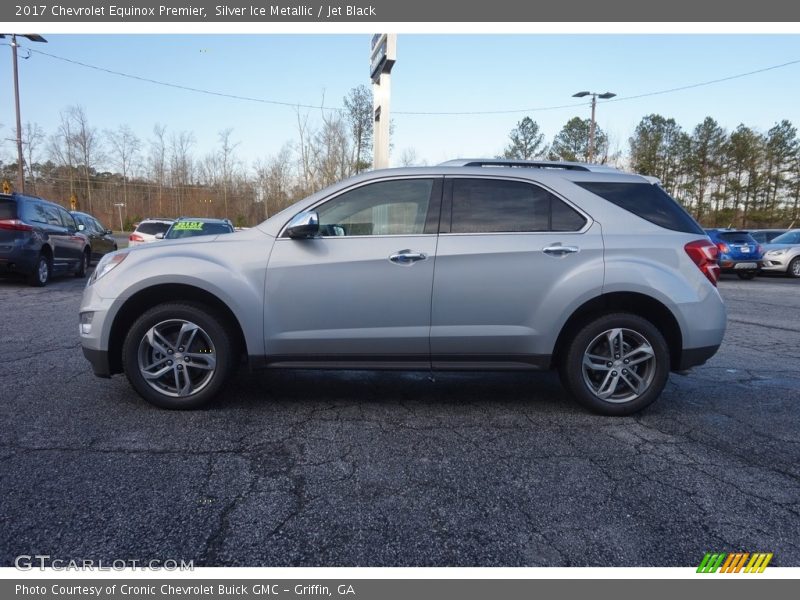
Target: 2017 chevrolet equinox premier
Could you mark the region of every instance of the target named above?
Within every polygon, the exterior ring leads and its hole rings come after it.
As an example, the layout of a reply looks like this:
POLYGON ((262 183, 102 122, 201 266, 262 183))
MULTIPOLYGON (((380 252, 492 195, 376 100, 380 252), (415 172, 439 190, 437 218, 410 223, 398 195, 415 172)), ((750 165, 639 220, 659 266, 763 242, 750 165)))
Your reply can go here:
POLYGON ((696 222, 651 179, 600 166, 575 163, 484 160, 457 160, 436 167, 378 170, 351 178, 310 196, 248 231, 140 246, 105 255, 87 284, 80 308, 80 333, 84 352, 99 377, 124 372, 135 389, 149 402, 165 408, 198 408, 217 394, 242 358, 274 367, 316 368, 479 369, 557 368, 570 394, 586 408, 607 415, 629 415, 652 403, 663 390, 670 372, 702 364, 717 351, 724 334, 727 313, 715 285, 718 277, 717 250, 696 222))

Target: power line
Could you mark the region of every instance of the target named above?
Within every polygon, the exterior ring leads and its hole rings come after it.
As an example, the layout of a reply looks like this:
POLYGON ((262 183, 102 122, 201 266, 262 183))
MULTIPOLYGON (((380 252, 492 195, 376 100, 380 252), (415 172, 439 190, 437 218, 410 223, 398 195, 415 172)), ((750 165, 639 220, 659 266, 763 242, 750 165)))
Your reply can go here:
POLYGON ((294 107, 337 111, 341 112, 344 109, 337 107, 329 107, 288 102, 265 99, 221 92, 161 81, 110 69, 59 56, 32 48, 28 51, 87 68, 122 77, 162 86, 198 93, 220 97, 290 107, 294 107))
MULTIPOLYGON (((113 75, 171 88, 208 95, 232 99, 289 107, 325 110, 339 112, 344 112, 345 108, 288 102, 227 93, 162 81, 106 68, 53 54, 29 47, 28 52, 39 54, 54 59, 113 75)), ((708 86, 791 66, 800 63, 799 59, 738 74, 677 87, 629 96, 619 96, 606 102, 621 102, 708 86)), ((515 109, 472 111, 393 111, 394 114, 414 116, 468 116, 530 113, 581 107, 587 103, 573 103, 561 105, 515 109)))

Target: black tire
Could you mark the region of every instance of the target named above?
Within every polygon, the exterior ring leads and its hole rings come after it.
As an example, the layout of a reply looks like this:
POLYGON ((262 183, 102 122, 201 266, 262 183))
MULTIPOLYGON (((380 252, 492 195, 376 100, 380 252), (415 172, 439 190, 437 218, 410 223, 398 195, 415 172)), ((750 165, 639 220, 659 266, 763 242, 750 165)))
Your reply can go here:
POLYGON ((795 257, 788 265, 786 273, 788 277, 796 278, 800 278, 800 257, 795 257))
POLYGON ((90 265, 91 259, 91 250, 88 248, 86 248, 83 253, 81 260, 74 274, 76 278, 84 278, 90 265))
POLYGON ((31 286, 38 287, 44 287, 50 280, 52 273, 52 262, 46 253, 41 253, 37 259, 33 270, 28 277, 28 282, 31 286))
MULTIPOLYGON (((658 398, 667 382, 670 369, 670 358, 668 346, 662 334, 650 321, 631 313, 614 313, 598 317, 584 325, 570 341, 559 367, 562 383, 577 401, 586 408, 596 413, 611 416, 629 415, 644 409, 658 398), (635 365, 624 363, 626 350, 631 356, 650 357, 635 365), (620 391, 605 398, 601 397, 604 393, 603 384, 607 382, 615 384, 611 392, 620 391), (584 354, 591 355, 596 367, 584 370, 584 354), (622 337, 611 336, 614 340, 613 345, 606 334, 617 329, 622 337), (639 393, 635 392, 630 382, 636 384, 637 380, 641 380, 639 393), (618 354, 614 351, 621 344, 624 350, 618 354), (600 359, 608 352, 607 361, 600 359)), ((627 358, 632 362, 638 358, 627 358)))
POLYGON ((122 347, 122 359, 124 371, 131 384, 144 399, 156 406, 169 409, 193 409, 205 405, 216 395, 234 370, 236 362, 234 341, 224 322, 211 310, 203 305, 191 303, 164 303, 148 310, 135 321, 127 333, 122 347), (183 327, 183 322, 195 326, 198 330, 190 340, 191 346, 184 349, 176 344, 180 340, 178 327, 183 327), (163 376, 150 378, 151 385, 142 373, 140 360, 150 366, 159 367, 150 371, 155 375, 162 369, 168 369, 163 376), (154 337, 156 341, 165 340, 157 346, 169 353, 162 353, 155 345, 148 342, 146 336, 152 328, 162 338, 154 337), (216 359, 213 371, 207 365, 202 367, 200 363, 210 358, 216 359), (178 395, 183 384, 197 389, 178 395), (191 362, 182 354, 191 354, 194 358, 191 362))
POLYGON ((745 280, 751 280, 755 278, 757 274, 757 272, 753 271, 748 271, 744 272, 738 272, 737 274, 740 279, 745 280))

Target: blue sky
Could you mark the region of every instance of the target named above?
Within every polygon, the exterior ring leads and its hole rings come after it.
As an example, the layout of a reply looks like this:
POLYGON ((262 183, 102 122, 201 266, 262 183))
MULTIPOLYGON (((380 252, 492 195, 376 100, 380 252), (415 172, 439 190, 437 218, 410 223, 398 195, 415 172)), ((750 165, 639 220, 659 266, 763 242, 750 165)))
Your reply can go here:
MULTIPOLYGON (((442 35, 402 34, 398 36, 398 61, 392 75, 392 107, 395 129, 393 159, 412 147, 419 158, 434 163, 461 156, 491 156, 501 152, 515 123, 527 115, 539 123, 549 140, 571 116, 589 117, 589 104, 570 97, 579 90, 616 92, 620 98, 698 83, 800 59, 800 35, 621 35, 442 35), (490 115, 451 116, 405 115, 398 111, 491 111, 574 105, 565 109, 490 115)), ((354 86, 368 83, 369 35, 200 35, 46 34, 49 43, 27 45, 62 57, 147 78, 238 95, 313 105, 341 106, 342 97, 354 86)), ((194 131, 197 141, 194 150, 199 157, 213 150, 219 130, 232 127, 240 156, 246 163, 273 154, 297 137, 294 108, 203 95, 120 77, 35 54, 19 63, 23 121, 38 122, 49 134, 55 130, 59 111, 76 104, 83 105, 93 126, 103 131, 128 123, 143 140, 150 138, 154 123, 166 124, 168 132, 194 131)), ((784 117, 800 126, 800 64, 694 89, 598 105, 597 121, 623 150, 640 117, 655 112, 675 119, 688 130, 710 114, 729 130, 741 122, 765 130, 784 117)), ((14 110, 12 93, 3 93, 0 102, 1 138, 13 137, 14 110)), ((0 59, 0 79, 6 92, 11 90, 11 62, 7 55, 0 59)), ((8 160, 14 152, 13 143, 4 141, 0 154, 8 160)), ((319 110, 308 110, 310 123, 319 118, 319 110)))

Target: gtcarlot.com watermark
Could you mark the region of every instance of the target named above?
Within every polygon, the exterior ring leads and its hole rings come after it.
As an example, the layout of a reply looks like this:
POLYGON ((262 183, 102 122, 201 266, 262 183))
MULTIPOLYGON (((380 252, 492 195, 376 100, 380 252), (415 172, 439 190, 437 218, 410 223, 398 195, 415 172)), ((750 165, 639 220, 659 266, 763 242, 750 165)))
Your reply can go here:
POLYGON ((194 560, 158 559, 147 560, 129 559, 97 560, 87 559, 64 559, 54 558, 50 555, 37 554, 35 555, 20 555, 15 558, 14 565, 18 570, 28 571, 36 569, 43 570, 66 571, 122 571, 130 569, 139 570, 194 571, 194 560))

